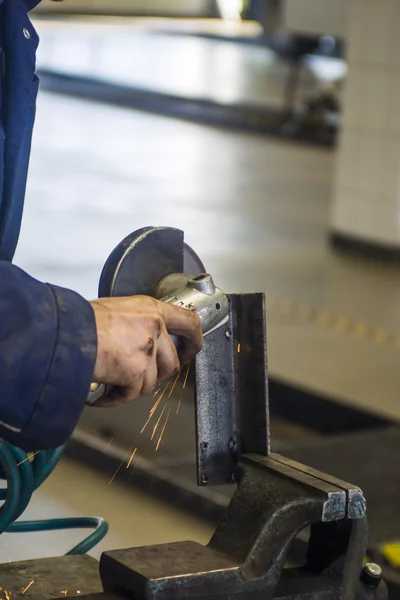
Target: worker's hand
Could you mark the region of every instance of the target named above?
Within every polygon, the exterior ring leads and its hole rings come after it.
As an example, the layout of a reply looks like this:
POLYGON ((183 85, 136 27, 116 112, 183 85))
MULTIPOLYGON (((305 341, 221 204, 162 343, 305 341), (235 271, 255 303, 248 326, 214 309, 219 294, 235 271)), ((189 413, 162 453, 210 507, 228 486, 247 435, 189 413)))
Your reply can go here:
POLYGON ((178 373, 181 364, 189 362, 202 348, 203 340, 199 318, 195 313, 145 296, 135 296, 130 298, 111 298, 101 299, 91 302, 95 314, 98 340, 98 349, 93 381, 116 386, 111 395, 96 402, 95 406, 110 406, 133 401, 143 395, 150 394, 158 382, 168 379, 178 373), (176 334, 182 341, 178 354, 169 334, 176 334))

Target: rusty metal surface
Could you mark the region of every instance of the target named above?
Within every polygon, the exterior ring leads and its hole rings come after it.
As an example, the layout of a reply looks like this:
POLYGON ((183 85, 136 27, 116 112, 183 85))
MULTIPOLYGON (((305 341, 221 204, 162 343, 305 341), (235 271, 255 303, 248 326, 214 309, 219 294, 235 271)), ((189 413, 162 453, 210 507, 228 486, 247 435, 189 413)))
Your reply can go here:
POLYGON ((236 420, 234 399, 235 395, 234 356, 236 351, 234 339, 232 335, 232 311, 230 306, 229 322, 226 327, 216 331, 205 338, 203 348, 195 361, 195 412, 198 485, 215 485, 235 482, 236 454, 237 449, 235 424, 236 420))
POLYGON ((225 330, 221 329, 207 338, 203 350, 196 359, 196 432, 198 479, 198 485, 221 485, 225 483, 235 483, 237 462, 243 453, 258 453, 267 457, 270 447, 266 341, 265 298, 264 294, 233 294, 228 296, 230 303, 230 319, 225 330))
POLYGON ((265 298, 265 294, 260 293, 252 294, 236 294, 230 296, 233 305, 234 325, 233 335, 236 342, 235 367, 236 392, 235 396, 239 454, 257 453, 264 456, 268 455, 270 451, 270 435, 267 356, 267 332, 265 298))

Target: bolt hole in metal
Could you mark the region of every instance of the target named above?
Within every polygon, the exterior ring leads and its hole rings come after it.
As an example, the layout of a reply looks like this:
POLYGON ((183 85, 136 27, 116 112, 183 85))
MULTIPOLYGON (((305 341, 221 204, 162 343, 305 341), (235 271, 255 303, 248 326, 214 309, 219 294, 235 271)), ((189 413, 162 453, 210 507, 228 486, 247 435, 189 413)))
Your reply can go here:
POLYGON ((220 310, 221 306, 220 303, 217 303, 216 305, 216 309, 219 310, 220 310))

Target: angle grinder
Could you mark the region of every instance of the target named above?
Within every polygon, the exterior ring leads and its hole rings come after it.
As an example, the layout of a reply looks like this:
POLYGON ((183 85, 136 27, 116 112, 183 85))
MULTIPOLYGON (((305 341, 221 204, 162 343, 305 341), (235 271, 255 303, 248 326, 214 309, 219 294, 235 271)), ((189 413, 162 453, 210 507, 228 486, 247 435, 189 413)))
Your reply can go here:
MULTIPOLYGON (((229 319, 229 299, 214 283, 212 276, 205 272, 205 268, 197 255, 184 241, 184 233, 177 229, 165 227, 148 227, 135 232, 124 239, 114 250, 105 264, 100 280, 99 297, 116 297, 140 295, 152 296, 158 300, 196 312, 200 319, 203 335, 206 336, 227 323, 229 319)), ((86 404, 91 405, 111 392, 112 388, 103 384, 92 383, 86 404)), ((179 338, 171 335, 174 345, 179 348, 179 338)))

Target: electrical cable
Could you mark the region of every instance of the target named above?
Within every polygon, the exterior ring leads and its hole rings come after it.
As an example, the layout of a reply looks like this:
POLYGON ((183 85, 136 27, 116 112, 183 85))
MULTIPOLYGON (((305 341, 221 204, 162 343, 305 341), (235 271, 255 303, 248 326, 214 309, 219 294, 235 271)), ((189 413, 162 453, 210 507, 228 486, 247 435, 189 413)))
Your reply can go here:
POLYGON ((7 481, 7 487, 0 489, 0 500, 5 501, 0 509, 0 533, 37 532, 72 529, 83 529, 94 528, 93 532, 68 552, 67 555, 86 554, 103 539, 108 531, 108 524, 104 519, 97 517, 66 518, 31 521, 17 521, 27 507, 35 490, 42 484, 53 471, 62 456, 65 446, 61 446, 55 450, 45 450, 28 455, 22 450, 0 439, 0 479, 7 481))

